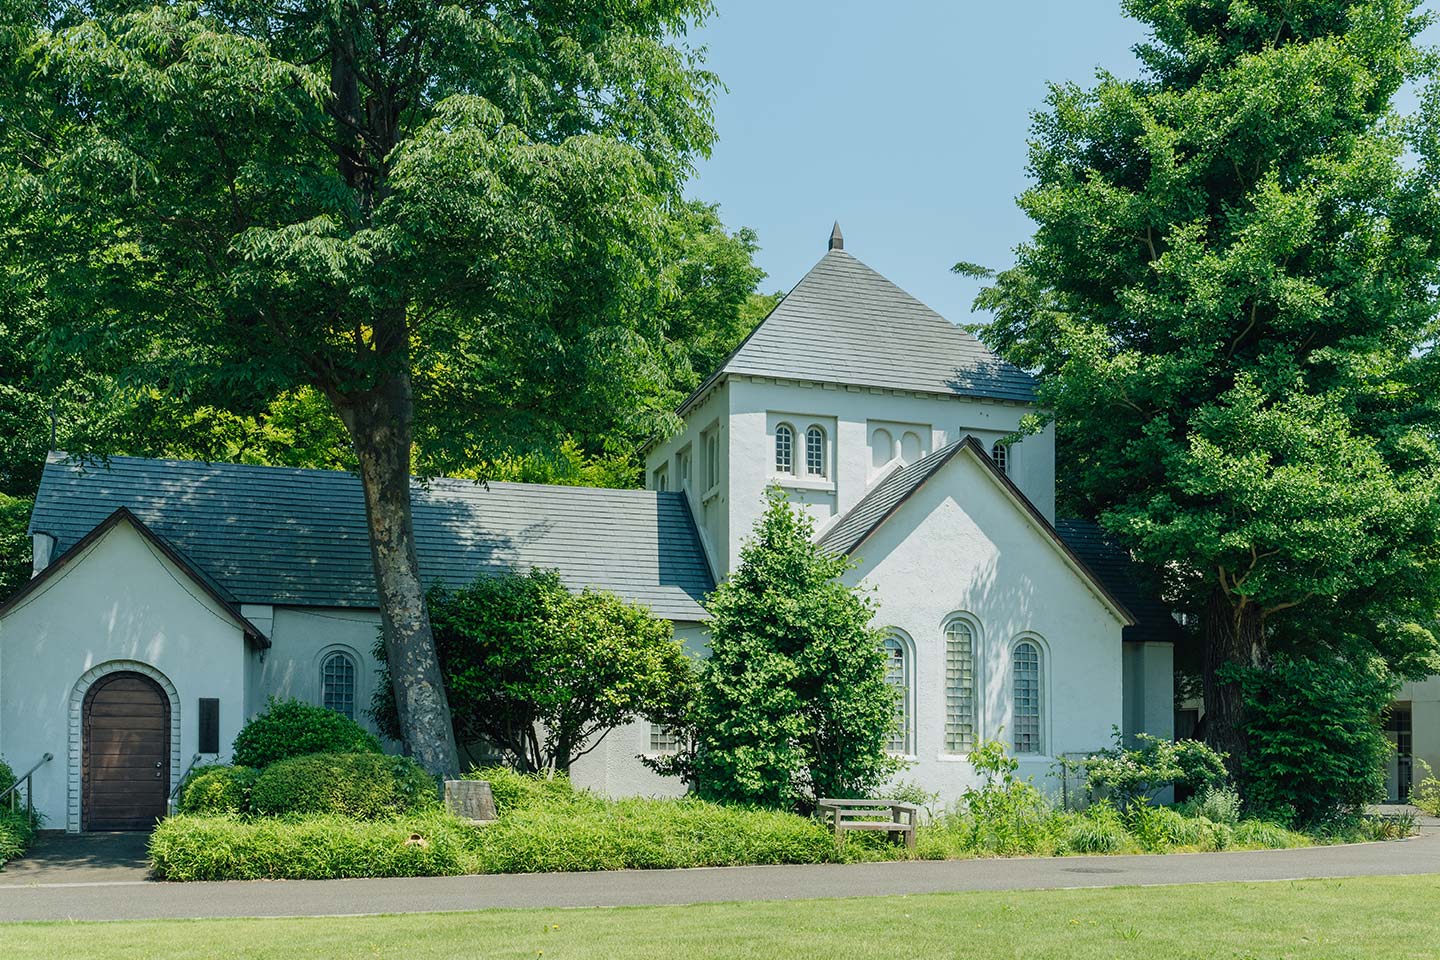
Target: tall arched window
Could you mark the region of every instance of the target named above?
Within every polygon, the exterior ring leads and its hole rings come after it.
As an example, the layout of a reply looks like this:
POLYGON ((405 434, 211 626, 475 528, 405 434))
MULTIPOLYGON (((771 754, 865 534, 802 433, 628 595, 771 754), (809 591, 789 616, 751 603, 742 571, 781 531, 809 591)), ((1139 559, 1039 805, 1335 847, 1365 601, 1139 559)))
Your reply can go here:
POLYGON ((794 468, 794 444, 795 440, 793 428, 786 424, 780 424, 775 430, 775 470, 779 473, 792 473, 794 468))
POLYGON ((1008 450, 1007 446, 1002 442, 997 441, 992 447, 991 452, 991 458, 999 470, 1008 476, 1009 471, 1008 450))
POLYGON ((1038 754, 1044 752, 1041 717, 1042 710, 1041 655, 1038 645, 1028 640, 1023 640, 1014 646, 1012 661, 1013 702, 1012 706, 1013 748, 1015 753, 1038 754))
POLYGON ((825 476, 825 433, 821 427, 813 425, 806 430, 806 467, 808 475, 820 477, 825 476))
POLYGON ((945 750, 951 753, 968 753, 974 748, 976 737, 975 684, 975 632, 965 620, 955 618, 945 624, 946 709, 945 732, 945 750))
POLYGON ((891 753, 908 755, 914 753, 911 737, 910 707, 912 682, 911 675, 911 659, 906 641, 896 636, 889 636, 883 642, 886 658, 886 682, 897 689, 895 726, 886 749, 891 753))
POLYGON ((356 683, 357 668, 354 660, 348 653, 337 651, 325 656, 321 668, 321 704, 325 707, 336 711, 351 719, 355 719, 356 683))

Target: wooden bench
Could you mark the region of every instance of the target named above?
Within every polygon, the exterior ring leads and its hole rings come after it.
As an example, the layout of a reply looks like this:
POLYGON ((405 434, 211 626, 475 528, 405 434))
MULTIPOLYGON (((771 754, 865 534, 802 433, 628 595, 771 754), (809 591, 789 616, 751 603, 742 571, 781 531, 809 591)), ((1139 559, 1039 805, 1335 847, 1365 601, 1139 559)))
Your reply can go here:
POLYGON ((837 841, 848 831, 885 831, 891 840, 897 840, 903 835, 907 848, 914 849, 918 806, 897 801, 858 799, 827 799, 819 800, 818 807, 823 819, 833 827, 837 841))

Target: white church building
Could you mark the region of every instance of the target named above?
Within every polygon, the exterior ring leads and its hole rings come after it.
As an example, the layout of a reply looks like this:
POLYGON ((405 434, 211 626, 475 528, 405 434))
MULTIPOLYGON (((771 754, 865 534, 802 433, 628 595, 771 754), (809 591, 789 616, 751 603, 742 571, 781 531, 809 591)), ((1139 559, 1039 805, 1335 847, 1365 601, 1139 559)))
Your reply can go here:
MULTIPOLYGON (((555 567, 569 586, 608 589, 672 621, 689 650, 705 655, 705 595, 734 565, 772 484, 815 518, 819 543, 854 560, 853 581, 873 591, 901 708, 891 748, 910 761, 901 777, 949 800, 974 781, 967 754, 980 739, 1002 737, 1037 782, 1049 777, 1056 757, 1107 746, 1115 728, 1170 738, 1174 729, 1173 619, 1138 588, 1126 560, 1090 524, 1055 519, 1055 448, 1051 431, 1019 437, 1021 419, 1036 410, 1031 379, 846 252, 837 227, 825 256, 680 408, 684 430, 647 450, 646 491, 440 480, 414 486, 417 545, 424 578, 455 585, 507 570, 555 567)), ((31 522, 35 576, 0 609, 0 754, 19 772, 50 755, 34 774, 34 798, 50 829, 141 829, 154 822, 194 759, 225 760, 236 732, 272 695, 297 697, 335 708, 364 722, 377 675, 372 653, 379 626, 359 479, 342 472, 125 458, 83 465, 53 453, 45 467, 31 522)), ((647 771, 639 757, 672 748, 666 732, 643 723, 614 731, 572 771, 577 783, 618 795, 677 793, 683 786, 647 771)))

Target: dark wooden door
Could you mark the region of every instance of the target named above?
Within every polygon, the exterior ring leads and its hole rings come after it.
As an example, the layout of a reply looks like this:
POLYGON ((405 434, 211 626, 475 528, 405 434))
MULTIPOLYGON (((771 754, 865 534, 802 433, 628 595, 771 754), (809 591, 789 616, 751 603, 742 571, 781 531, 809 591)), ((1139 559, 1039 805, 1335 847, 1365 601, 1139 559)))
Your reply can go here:
POLYGON ((104 676, 88 690, 84 704, 83 781, 82 804, 83 827, 87 830, 148 830, 165 814, 169 788, 169 700, 162 689, 152 680, 138 673, 118 672, 104 676))

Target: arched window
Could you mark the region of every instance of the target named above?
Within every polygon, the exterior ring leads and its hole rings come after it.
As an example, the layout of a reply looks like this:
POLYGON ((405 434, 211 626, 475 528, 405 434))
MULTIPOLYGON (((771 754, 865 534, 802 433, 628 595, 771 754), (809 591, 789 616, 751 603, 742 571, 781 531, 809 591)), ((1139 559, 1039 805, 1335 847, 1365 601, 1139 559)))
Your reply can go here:
POLYGON ((806 430, 806 466, 808 475, 821 477, 825 476, 825 433, 821 427, 813 425, 806 430))
POLYGON ((1039 648, 1034 642, 1023 640, 1014 646, 1012 662, 1013 702, 1012 708, 1013 738, 1013 751, 1018 754, 1038 754, 1044 752, 1041 718, 1042 705, 1041 668, 1041 656, 1039 648))
POLYGON ((779 473, 792 473, 794 464, 794 431, 788 424, 780 424, 775 430, 775 470, 779 473))
POLYGON ((334 710, 351 719, 355 719, 356 684, 357 668, 354 660, 348 653, 337 651, 325 656, 321 668, 321 703, 323 707, 334 710))
POLYGON ((956 617, 945 624, 946 711, 945 730, 945 750, 950 753, 969 753, 974 747, 976 738, 975 683, 975 634, 970 624, 956 617))
POLYGON ((910 702, 912 685, 911 662, 908 646, 904 640, 896 636, 889 636, 883 642, 886 659, 885 681, 897 689, 895 726, 886 749, 891 753, 908 755, 915 753, 911 738, 910 702))
POLYGON ((1008 476, 1009 471, 1008 448, 1003 442, 998 441, 991 447, 991 457, 993 462, 1000 471, 1008 476))

